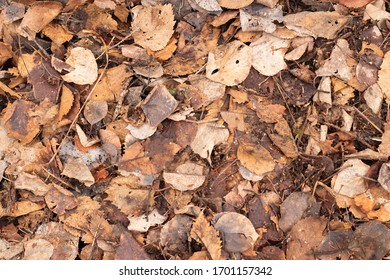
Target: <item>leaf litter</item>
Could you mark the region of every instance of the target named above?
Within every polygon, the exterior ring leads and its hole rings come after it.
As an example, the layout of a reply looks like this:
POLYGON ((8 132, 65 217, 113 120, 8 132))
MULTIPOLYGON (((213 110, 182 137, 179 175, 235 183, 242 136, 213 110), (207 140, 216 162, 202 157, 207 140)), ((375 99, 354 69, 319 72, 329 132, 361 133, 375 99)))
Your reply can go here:
POLYGON ((390 186, 388 157, 390 153, 389 72, 389 6, 384 0, 292 1, 265 0, 215 1, 188 0, 179 2, 170 0, 148 2, 136 0, 127 5, 119 1, 101 1, 63 4, 59 2, 5 3, 0 6, 0 172, 0 259, 139 259, 389 259, 390 186))

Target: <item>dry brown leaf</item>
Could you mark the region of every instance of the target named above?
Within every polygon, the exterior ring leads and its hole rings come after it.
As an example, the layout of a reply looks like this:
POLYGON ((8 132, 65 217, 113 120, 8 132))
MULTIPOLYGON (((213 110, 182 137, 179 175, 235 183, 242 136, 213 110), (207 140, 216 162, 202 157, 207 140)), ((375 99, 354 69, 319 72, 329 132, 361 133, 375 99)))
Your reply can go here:
POLYGON ((108 112, 108 105, 106 101, 92 100, 86 104, 86 105, 84 109, 84 116, 88 122, 92 125, 93 125, 105 118, 108 112))
POLYGON ((0 216, 4 216, 17 217, 25 215, 34 212, 43 208, 44 208, 44 205, 25 200, 21 200, 23 201, 18 201, 13 204, 11 208, 12 209, 7 209, 0 207, 0 216))
POLYGON ((78 202, 74 195, 69 191, 55 184, 52 184, 52 186, 45 196, 45 200, 47 205, 51 211, 52 211, 58 215, 63 215, 67 209, 68 210, 69 210, 74 208, 78 206, 78 202))
POLYGON ((296 225, 295 223, 290 233, 291 239, 288 244, 286 254, 286 258, 290 260, 313 260, 315 256, 312 252, 317 252, 323 238, 323 232, 327 224, 327 220, 324 218, 309 217, 299 221, 296 225))
POLYGON ((155 127, 174 112, 178 104, 178 103, 165 86, 161 84, 153 88, 153 89, 147 97, 142 103, 141 107, 146 116, 149 121, 149 124, 153 127, 155 127))
POLYGON ((220 47, 215 50, 210 52, 208 57, 208 61, 206 67, 206 77, 214 81, 230 86, 237 85, 244 81, 248 75, 252 64, 252 59, 251 48, 236 39, 235 41, 231 42, 226 45, 220 47))
POLYGON ((269 33, 273 33, 276 29, 276 25, 274 22, 283 22, 283 12, 280 6, 272 9, 259 4, 255 4, 246 8, 240 9, 240 20, 241 26, 243 31, 263 31, 269 33))
POLYGON ((63 79, 68 82, 72 82, 79 85, 93 84, 96 80, 98 76, 98 67, 94 56, 92 52, 88 49, 80 47, 74 47, 70 52, 70 56, 66 59, 66 63, 72 66, 74 70, 62 76, 63 79))
POLYGON ((349 8, 361 8, 372 2, 376 1, 374 0, 338 0, 334 1, 345 6, 349 8))
POLYGON ((359 194, 363 193, 368 189, 365 182, 364 177, 369 169, 369 166, 365 164, 359 159, 349 159, 341 166, 341 170, 332 180, 334 190, 336 194, 347 196, 352 198, 359 194))
POLYGON ((221 83, 215 82, 209 79, 202 75, 189 75, 188 78, 191 84, 201 91, 203 94, 204 104, 203 102, 202 106, 206 106, 210 103, 216 100, 223 98, 223 97, 225 93, 226 87, 225 85, 221 83))
POLYGON ((39 1, 32 4, 25 14, 19 27, 19 33, 23 36, 27 37, 31 40, 35 38, 35 34, 39 32, 48 24, 58 15, 59 15, 62 9, 62 4, 58 2, 50 1, 39 1))
POLYGON ((188 237, 190 236, 191 226, 193 223, 192 217, 185 215, 175 215, 172 219, 165 224, 161 230, 160 236, 161 244, 168 253, 173 254, 185 259, 189 257, 188 248, 189 243, 188 237))
POLYGON ((390 163, 385 163, 381 166, 378 177, 378 181, 382 187, 390 193, 390 163))
POLYGON ((223 245, 226 250, 230 252, 244 252, 251 248, 257 240, 259 236, 255 230, 252 223, 248 218, 241 214, 233 212, 223 212, 214 216, 213 220, 214 228, 222 233, 224 238, 223 245))
POLYGON ((228 0, 218 0, 220 6, 229 9, 238 9, 243 8, 250 5, 254 0, 238 0, 234 1, 228 0))
POLYGON ((174 16, 171 3, 166 5, 149 6, 149 7, 139 5, 133 8, 132 10, 134 17, 132 24, 133 36, 134 39, 137 44, 153 51, 158 51, 163 49, 168 43, 173 33, 173 27, 175 23, 174 16))
POLYGON ((252 61, 253 67, 263 75, 267 76, 271 76, 275 75, 287 67, 286 63, 284 61, 284 55, 287 51, 290 44, 290 40, 282 39, 266 33, 264 33, 262 37, 261 37, 250 45, 252 49, 252 61))
POLYGON ((188 0, 189 3, 192 8, 200 12, 205 13, 215 14, 219 15, 222 11, 222 10, 217 0, 188 0))
MULTIPOLYGON (((207 60, 206 58, 209 52, 213 50, 217 47, 217 44, 220 33, 220 29, 212 27, 211 25, 205 24, 202 29, 200 33, 193 37, 191 41, 187 43, 181 48, 179 48, 179 41, 177 50, 175 55, 172 59, 168 60, 164 68, 164 73, 169 75, 180 76, 195 73, 203 67, 207 60), (194 51, 195 48, 198 51, 194 51)), ((185 32, 183 32, 183 40, 185 40, 185 32)))
POLYGON ((95 183, 94 177, 92 175, 88 167, 81 158, 69 157, 68 158, 65 164, 64 163, 64 168, 61 174, 66 176, 70 178, 73 178, 84 184, 88 187, 89 187, 95 183))
POLYGON ((173 188, 180 191, 187 191, 194 190, 200 187, 204 182, 206 178, 203 174, 203 166, 191 162, 187 162, 177 167, 174 173, 167 172, 163 172, 163 177, 166 182, 172 185, 172 189, 173 188))
POLYGON ((12 58, 12 47, 10 45, 0 42, 0 66, 2 66, 8 59, 12 58))
POLYGON ((103 101, 111 102, 119 100, 121 92, 122 92, 124 83, 128 78, 132 76, 132 72, 129 70, 128 66, 124 64, 117 65, 119 66, 108 69, 99 82, 94 92, 91 97, 91 100, 105 100, 103 101))
POLYGON ((237 157, 245 168, 259 176, 263 176, 273 170, 276 164, 273 158, 267 149, 260 145, 255 145, 246 143, 244 144, 240 144, 237 151, 237 157))
POLYGON ((39 116, 31 117, 31 113, 35 105, 31 102, 19 99, 7 107, 6 112, 3 117, 4 127, 6 128, 8 136, 20 140, 24 144, 30 143, 36 136, 40 130, 39 116))
POLYGON ((59 46, 69 41, 73 38, 73 35, 67 31, 64 27, 58 24, 49 24, 43 28, 42 33, 53 41, 53 43, 59 46))
POLYGON ((34 238, 24 242, 24 248, 25 248, 23 260, 48 260, 50 259, 52 255, 54 250, 54 246, 48 241, 46 239, 40 238, 34 238))
POLYGON ((93 4, 90 5, 89 4, 85 10, 86 15, 87 13, 87 18, 85 24, 86 29, 91 30, 93 30, 97 32, 101 32, 102 30, 106 32, 111 32, 118 29, 118 23, 114 20, 110 14, 104 11, 104 10, 93 4))
POLYGON ((127 230, 141 232, 146 232, 150 229, 149 228, 153 226, 160 225, 166 221, 167 217, 166 215, 161 215, 156 208, 152 210, 154 211, 150 211, 148 214, 144 214, 140 216, 134 215, 132 214, 128 216, 128 219, 130 223, 127 230))
POLYGON ((229 136, 229 131, 222 125, 215 123, 203 123, 198 126, 197 132, 190 145, 191 149, 198 154, 203 158, 208 159, 209 162, 211 162, 210 158, 213 149, 215 145, 222 144, 220 143, 226 142, 229 136))
POLYGON ((39 178, 38 176, 22 172, 14 182, 16 190, 17 189, 19 189, 31 191, 33 193, 37 196, 43 196, 49 191, 50 187, 39 178))
POLYGON ((115 260, 146 260, 150 259, 149 255, 144 250, 142 245, 138 243, 134 237, 127 231, 125 231, 121 233, 120 238, 119 245, 116 249, 115 254, 115 260))
POLYGON ((22 19, 25 14, 25 5, 22 3, 13 2, 8 5, 4 7, 0 15, 0 19, 2 20, 3 24, 8 24, 15 21, 22 19))
POLYGON ((124 214, 128 215, 139 216, 149 207, 153 205, 153 192, 149 189, 139 187, 138 179, 134 176, 125 177, 118 176, 113 179, 108 186, 105 191, 108 195, 106 199, 110 201, 121 210, 124 214))
POLYGON ((382 91, 385 97, 388 104, 390 104, 390 51, 385 54, 385 55, 378 74, 378 84, 382 91))
POLYGON ((282 118, 275 124, 274 129, 275 133, 273 132, 268 133, 268 135, 274 144, 288 157, 292 159, 295 159, 298 155, 298 149, 295 143, 295 141, 290 128, 287 121, 283 118, 282 118))
POLYGON ((276 5, 279 1, 280 0, 256 0, 256 2, 271 8, 275 7, 276 5))
POLYGON ((286 198, 283 202, 280 207, 281 218, 280 218, 278 226, 285 232, 290 231, 293 226, 303 217, 305 213, 311 206, 315 202, 312 198, 311 193, 294 192, 286 198))
POLYGON ((69 88, 64 85, 62 87, 62 92, 60 102, 60 106, 58 116, 58 121, 61 121, 70 111, 74 102, 74 96, 72 92, 69 88))
POLYGON ((221 241, 219 237, 218 232, 215 228, 211 226, 209 221, 205 217, 203 212, 201 212, 193 224, 190 234, 193 239, 200 243, 204 244, 212 259, 217 260, 221 259, 221 241))
POLYGON ((316 38, 321 37, 328 39, 334 39, 339 31, 350 21, 350 17, 342 15, 336 12, 303 12, 292 14, 288 14, 284 16, 284 23, 287 28, 295 31, 303 35, 307 35, 312 36, 316 38))

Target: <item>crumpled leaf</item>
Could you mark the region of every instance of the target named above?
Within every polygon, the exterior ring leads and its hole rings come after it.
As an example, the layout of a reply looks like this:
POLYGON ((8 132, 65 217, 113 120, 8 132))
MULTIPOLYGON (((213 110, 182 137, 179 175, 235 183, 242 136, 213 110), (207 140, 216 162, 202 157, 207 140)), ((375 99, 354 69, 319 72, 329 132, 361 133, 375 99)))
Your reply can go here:
POLYGON ((70 52, 69 56, 65 62, 70 65, 74 68, 74 70, 62 76, 63 79, 68 82, 72 82, 79 85, 85 85, 89 84, 92 85, 96 80, 98 76, 98 66, 96 62, 95 58, 91 50, 81 47, 74 47, 70 52))
POLYGON ((203 243, 210 255, 212 260, 217 260, 221 259, 221 241, 218 232, 215 228, 211 226, 209 221, 205 217, 203 212, 201 212, 193 224, 190 234, 192 238, 198 242, 203 243))
POLYGON ((255 230, 252 224, 248 218, 241 214, 233 212, 222 212, 213 217, 213 221, 215 229, 222 232, 224 238, 223 245, 226 250, 230 252, 244 252, 251 248, 254 244, 259 236, 255 230))
POLYGON ((221 46, 214 50, 209 53, 208 60, 206 67, 206 77, 214 81, 230 86, 237 85, 244 81, 248 75, 251 67, 252 61, 251 50, 248 46, 237 40, 234 41, 227 44, 228 45, 221 46))
POLYGON ((176 254, 183 258, 189 257, 188 252, 188 238, 191 230, 191 226, 193 222, 192 218, 189 216, 180 214, 176 215, 162 227, 160 235, 161 242, 161 246, 163 246, 166 251, 171 254, 176 254))
POLYGON ((374 0, 337 0, 336 2, 345 6, 349 8, 360 8, 365 6, 370 3, 376 1, 374 0))
POLYGON ((171 3, 166 5, 146 6, 139 5, 133 8, 132 11, 134 15, 132 26, 133 33, 132 34, 135 41, 138 45, 153 51, 158 51, 164 48, 168 43, 173 33, 173 27, 175 23, 173 11, 171 3))
POLYGON ((372 110, 374 114, 378 114, 380 112, 382 105, 384 97, 381 89, 377 83, 367 88, 363 95, 368 107, 372 110))
POLYGON ((348 159, 341 167, 341 171, 333 178, 334 183, 333 188, 336 194, 343 195, 352 198, 357 195, 365 192, 367 189, 364 178, 363 178, 369 169, 369 166, 365 164, 359 159, 348 159))
POLYGON ((180 191, 187 191, 194 190, 200 187, 204 182, 206 178, 203 174, 203 166, 191 162, 187 162, 177 167, 174 173, 167 172, 163 172, 163 177, 166 182, 172 185, 172 188, 176 189, 180 191))
POLYGON ((275 75, 287 67, 287 66, 284 60, 284 55, 287 51, 290 44, 290 40, 285 39, 281 39, 265 32, 262 37, 261 37, 250 45, 252 48, 252 61, 253 67, 263 75, 267 76, 271 76, 275 75))
POLYGON ((338 32, 349 22, 350 18, 347 16, 342 15, 336 12, 308 12, 307 11, 294 14, 288 14, 284 16, 284 23, 287 28, 295 31, 303 35, 307 35, 315 37, 313 38, 322 37, 328 39, 332 39, 336 38, 338 32))
POLYGON ((243 31, 263 31, 269 33, 275 32, 276 28, 275 21, 279 22, 283 22, 283 12, 280 6, 272 9, 259 4, 253 4, 248 7, 240 9, 240 20, 241 26, 243 31))

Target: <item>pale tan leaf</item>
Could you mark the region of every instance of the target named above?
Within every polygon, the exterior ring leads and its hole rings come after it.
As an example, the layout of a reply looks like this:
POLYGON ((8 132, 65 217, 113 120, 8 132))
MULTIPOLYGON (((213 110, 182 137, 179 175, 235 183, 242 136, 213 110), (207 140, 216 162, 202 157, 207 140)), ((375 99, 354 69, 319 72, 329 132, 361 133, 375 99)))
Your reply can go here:
POLYGON ((214 81, 230 86, 237 85, 244 81, 248 75, 252 64, 252 59, 251 50, 248 46, 237 40, 232 42, 231 42, 226 45, 218 47, 216 50, 210 52, 208 57, 208 61, 206 67, 206 77, 214 81))
POLYGON ((222 243, 217 230, 212 226, 211 226, 209 221, 205 217, 203 212, 201 212, 193 224, 190 234, 192 238, 198 242, 203 243, 210 255, 213 260, 217 260, 221 259, 221 243, 222 243))
POLYGON ((254 145, 249 143, 247 144, 240 144, 237 153, 237 157, 245 168, 259 176, 262 176, 273 170, 276 164, 274 160, 269 151, 259 144, 260 145, 254 145))
POLYGON ((136 6, 132 10, 134 17, 132 24, 133 36, 134 39, 137 44, 153 51, 158 51, 164 48, 168 43, 173 33, 173 27, 175 23, 173 11, 171 3, 164 5, 159 5, 146 7, 141 5, 136 6))
POLYGON ((95 58, 92 52, 88 49, 81 47, 74 47, 70 52, 70 56, 66 59, 66 63, 74 67, 74 70, 62 76, 63 79, 68 82, 72 82, 79 85, 93 84, 96 80, 98 76, 98 66, 96 62, 95 58))
POLYGON ((90 186, 95 183, 95 180, 90 171, 88 167, 81 158, 79 158, 69 157, 64 165, 64 168, 61 174, 77 180, 89 187, 90 186))

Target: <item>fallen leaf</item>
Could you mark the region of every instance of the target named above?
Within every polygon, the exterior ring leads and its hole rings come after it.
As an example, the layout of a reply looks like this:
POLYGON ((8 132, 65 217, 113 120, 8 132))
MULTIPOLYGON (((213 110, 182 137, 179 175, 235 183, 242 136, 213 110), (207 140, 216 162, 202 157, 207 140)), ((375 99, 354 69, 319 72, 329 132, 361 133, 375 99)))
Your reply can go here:
POLYGON ((132 12, 134 15, 132 26, 133 33, 132 34, 135 41, 138 45, 153 51, 158 51, 164 48, 168 43, 173 33, 173 27, 175 23, 174 16, 171 4, 150 6, 148 7, 139 5, 133 8, 132 12))
POLYGON ((240 9, 240 18, 241 26, 243 31, 263 31, 269 33, 273 33, 276 29, 276 24, 273 22, 279 22, 279 23, 283 21, 283 12, 280 6, 272 9, 259 4, 254 4, 244 8, 240 9))
POLYGON ((61 77, 67 82, 72 82, 79 85, 93 84, 96 80, 98 76, 98 66, 96 62, 95 58, 92 52, 88 49, 80 47, 76 47, 71 50, 69 55, 65 62, 70 65, 75 69, 61 77))
POLYGON ((219 231, 223 234, 223 245, 226 250, 233 253, 236 252, 244 252, 251 248, 254 244, 259 236, 255 230, 252 224, 248 218, 241 214, 233 212, 223 212, 214 216, 213 220, 214 228, 219 231), (234 223, 231 222, 234 221, 234 223))
POLYGON ((50 210, 59 215, 63 215, 67 209, 68 210, 75 208, 78 204, 77 200, 73 194, 69 191, 55 184, 52 184, 52 186, 45 196, 45 199, 46 203, 50 210))
POLYGON ((146 209, 153 204, 153 193, 150 189, 143 188, 138 184, 138 180, 135 176, 123 177, 120 176, 113 179, 108 186, 105 191, 108 195, 107 200, 112 202, 112 204, 119 208, 124 214, 129 215, 139 216, 143 214, 146 209))
POLYGON ((382 91, 385 97, 388 104, 390 104, 390 56, 390 52, 387 52, 384 57, 378 73, 378 84, 382 91))
POLYGON ((324 218, 309 217, 299 221, 293 227, 290 233, 291 239, 288 244, 286 254, 286 259, 291 260, 313 260, 315 255, 314 256, 313 252, 317 252, 323 238, 323 232, 326 226, 327 222, 324 218))
POLYGON ((35 37, 36 33, 40 32, 40 31, 56 17, 59 15, 62 9, 62 4, 58 2, 50 1, 45 1, 43 2, 36 2, 32 4, 25 14, 19 27, 19 33, 23 36, 27 37, 32 41, 35 37))
POLYGON ((336 2, 345 6, 349 8, 361 8, 372 2, 376 1, 374 0, 337 0, 336 2))
POLYGON ((266 33, 264 33, 262 37, 261 37, 250 45, 252 49, 252 63, 254 68, 261 74, 267 76, 271 76, 275 75, 287 67, 286 63, 284 61, 284 55, 287 51, 290 44, 290 40, 282 39, 278 38, 266 33))
POLYGON ((222 11, 221 7, 218 2, 217 0, 189 0, 188 2, 192 8, 201 12, 207 12, 213 14, 220 14, 222 11))
POLYGON ((223 7, 229 9, 239 9, 250 5, 254 0, 239 0, 235 1, 225 0, 218 0, 218 1, 222 8, 223 7))
POLYGON ((166 182, 172 185, 173 188, 180 191, 187 191, 194 190, 198 188, 205 182, 206 178, 203 174, 203 166, 191 162, 187 162, 177 167, 174 173, 167 172, 163 171, 163 177, 166 182))
POLYGON ((53 253, 54 249, 53 245, 48 241, 45 239, 39 238, 35 238, 29 240, 24 243, 24 250, 25 248, 23 260, 49 260, 51 257, 53 253))
POLYGON ((7 260, 20 259, 20 256, 18 259, 18 255, 20 255, 24 250, 23 243, 12 243, 7 241, 3 239, 0 239, 0 259, 3 260, 7 260))
POLYGON ((203 158, 208 159, 209 163, 212 160, 210 159, 213 148, 217 145, 227 141, 229 135, 229 131, 222 125, 215 123, 203 123, 198 126, 197 132, 193 140, 190 145, 191 149, 198 154, 203 158))
POLYGON ((141 106, 142 109, 148 119, 151 126, 155 127, 174 112, 178 104, 174 97, 170 94, 169 90, 163 85, 159 85, 153 88, 153 89, 144 101, 141 106))
POLYGON ((197 240, 197 242, 204 244, 208 252, 213 260, 217 260, 221 259, 221 241, 219 237, 218 232, 215 228, 211 226, 209 221, 205 217, 203 212, 201 212, 193 224, 190 234, 193 239, 197 240))
POLYGON ((154 210, 147 214, 148 215, 144 214, 140 216, 135 216, 131 213, 128 217, 128 221, 129 219, 130 223, 128 227, 128 230, 133 231, 143 232, 147 232, 151 226, 161 225, 167 218, 167 216, 163 215, 160 214, 157 209, 154 209, 154 210))
POLYGON ((374 114, 378 114, 380 112, 383 102, 384 97, 381 89, 377 83, 367 88, 368 89, 364 92, 363 96, 366 102, 368 107, 372 110, 374 114))
POLYGON ((347 16, 342 15, 336 12, 305 12, 307 11, 293 14, 288 14, 284 16, 284 23, 287 28, 295 31, 299 33, 299 34, 313 36, 314 38, 321 37, 328 39, 332 39, 336 38, 337 34, 351 19, 347 16))
POLYGON ((310 193, 294 192, 285 199, 281 205, 280 208, 281 217, 279 221, 279 225, 280 229, 286 232, 290 231, 293 226, 300 220, 304 217, 305 212, 311 207, 314 202, 310 193))
POLYGON ((389 163, 385 163, 381 166, 378 177, 378 181, 382 187, 390 193, 390 178, 389 174, 390 170, 390 165, 389 163))
POLYGON ((341 171, 332 179, 333 185, 333 189, 336 194, 344 195, 348 197, 352 198, 357 195, 365 192, 367 188, 365 182, 364 177, 370 167, 358 159, 348 159, 341 167, 341 171))
POLYGON ((79 158, 69 157, 66 162, 65 161, 63 172, 62 170, 62 175, 64 175, 70 178, 73 178, 79 181, 89 187, 95 183, 95 181, 88 167, 84 162, 83 160, 79 158))
POLYGON ((14 183, 15 185, 15 189, 19 189, 31 191, 33 193, 37 196, 45 196, 48 191, 49 191, 50 187, 39 178, 38 176, 22 172, 15 181, 14 183))
POLYGON ((108 105, 106 101, 90 100, 86 105, 84 109, 84 116, 91 125, 93 125, 97 123, 106 117, 108 110, 108 105))
POLYGON ((249 47, 237 40, 235 40, 209 53, 208 60, 206 67, 206 77, 214 81, 230 86, 237 85, 244 81, 248 75, 251 67, 252 61, 251 50, 249 47))
POLYGON ((188 247, 188 240, 193 222, 191 217, 186 215, 182 215, 178 214, 180 215, 176 215, 162 227, 160 235, 161 240, 161 244, 168 253, 180 256, 182 258, 189 258, 188 247))
POLYGON ((144 248, 140 245, 132 235, 132 234, 127 231, 123 231, 121 234, 120 238, 119 245, 116 249, 115 254, 115 260, 145 260, 150 259, 149 255, 145 252, 144 248))
POLYGON ((247 143, 239 145, 237 153, 237 157, 240 161, 242 165, 250 171, 261 177, 265 175, 273 170, 276 164, 273 158, 267 149, 260 145, 255 145, 247 143))

